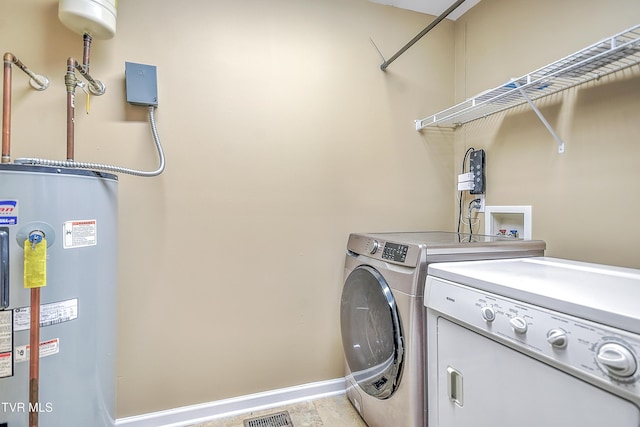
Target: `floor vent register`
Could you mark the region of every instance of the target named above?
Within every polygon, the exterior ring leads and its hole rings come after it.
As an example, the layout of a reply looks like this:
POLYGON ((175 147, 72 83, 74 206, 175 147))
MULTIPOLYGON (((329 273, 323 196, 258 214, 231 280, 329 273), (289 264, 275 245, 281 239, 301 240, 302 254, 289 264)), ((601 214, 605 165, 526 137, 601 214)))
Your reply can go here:
POLYGON ((280 412, 268 415, 244 420, 244 427, 293 427, 293 425, 288 411, 280 412))

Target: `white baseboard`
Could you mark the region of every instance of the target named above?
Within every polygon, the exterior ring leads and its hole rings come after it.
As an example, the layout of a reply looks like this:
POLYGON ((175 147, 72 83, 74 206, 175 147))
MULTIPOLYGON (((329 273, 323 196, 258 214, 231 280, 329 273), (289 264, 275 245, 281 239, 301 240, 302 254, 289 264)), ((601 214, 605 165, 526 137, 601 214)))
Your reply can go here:
POLYGON ((324 381, 268 391, 227 399, 135 416, 117 419, 116 426, 137 427, 181 427, 245 413, 277 407, 303 401, 338 395, 345 393, 345 378, 324 381))

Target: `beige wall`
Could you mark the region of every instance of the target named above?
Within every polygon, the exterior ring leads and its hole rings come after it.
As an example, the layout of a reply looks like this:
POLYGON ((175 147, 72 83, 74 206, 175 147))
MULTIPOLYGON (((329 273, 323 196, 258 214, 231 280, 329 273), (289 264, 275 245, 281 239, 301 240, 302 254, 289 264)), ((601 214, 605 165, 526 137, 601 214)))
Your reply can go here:
MULTIPOLYGON (((357 0, 191 1, 184 7, 171 0, 120 1, 116 38, 92 43, 91 73, 107 85, 106 95, 92 98, 90 115, 85 114, 86 99, 78 89, 76 123, 76 160, 109 163, 151 170, 157 163, 144 108, 125 104, 124 61, 157 65, 160 103, 155 117, 167 157, 167 172, 154 179, 120 176, 118 418, 343 376, 338 312, 346 239, 351 231, 450 229, 453 210, 449 202, 453 179, 453 133, 426 135, 415 132, 413 119, 453 102, 454 71, 454 23, 445 22, 383 73, 370 36, 388 57, 429 23, 432 17, 357 0)), ((0 14, 0 41, 2 50, 13 52, 35 71, 47 75, 53 84, 41 94, 28 88, 26 76, 14 72, 12 156, 65 157, 65 64, 68 56, 82 57, 82 38, 63 27, 57 19, 57 0, 23 0, 3 5, 0 14)))
MULTIPOLYGON (((581 86, 541 102, 540 109, 565 142, 565 154, 558 154, 556 142, 530 108, 524 107, 473 122, 456 130, 455 171, 456 175, 467 147, 484 148, 487 153, 487 205, 531 205, 533 212, 533 237, 547 241, 547 254, 551 256, 640 268, 637 246, 640 234, 637 224, 640 207, 640 173, 638 168, 640 124, 639 114, 640 74, 637 65, 615 76, 581 86)), ((542 0, 532 4, 523 0, 485 0, 456 22, 456 76, 455 91, 456 102, 532 71, 639 23, 640 3, 635 0, 619 0, 608 2, 587 2, 576 0, 542 0)))
MULTIPOLYGON (((120 176, 118 417, 128 416, 342 376, 338 310, 345 244, 349 231, 454 229, 454 182, 464 150, 470 146, 487 149, 488 205, 532 204, 534 237, 547 240, 549 255, 638 267, 636 215, 640 210, 637 160, 640 156, 638 108, 640 88, 637 68, 618 79, 591 84, 541 106, 566 141, 566 154, 558 154, 554 141, 528 108, 474 122, 454 132, 439 130, 415 133, 412 121, 546 64, 636 23, 640 8, 637 1, 593 2, 541 0, 534 6, 521 0, 484 0, 455 25, 447 20, 382 73, 370 36, 388 57, 430 22, 432 17, 357 0, 191 1, 188 7, 177 7, 178 2, 139 0, 120 2, 116 38, 93 43, 91 72, 108 85, 106 95, 92 98, 90 115, 84 114, 85 98, 77 94, 76 159, 152 169, 157 165, 144 109, 125 104, 124 61, 157 65, 159 92, 158 127, 167 155, 167 171, 153 180, 120 176)), ((55 0, 23 0, 0 12, 0 43, 35 70, 49 76, 53 86, 40 94, 27 88, 24 76, 14 75, 13 156, 65 157, 65 100, 63 78, 67 56, 81 56, 82 40, 57 21, 55 0)))

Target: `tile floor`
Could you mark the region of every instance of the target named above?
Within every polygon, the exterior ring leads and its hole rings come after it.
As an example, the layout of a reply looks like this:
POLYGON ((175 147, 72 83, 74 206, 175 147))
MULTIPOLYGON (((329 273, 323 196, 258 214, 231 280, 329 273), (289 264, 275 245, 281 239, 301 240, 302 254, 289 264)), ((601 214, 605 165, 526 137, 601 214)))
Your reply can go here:
POLYGON ((223 418, 200 424, 189 426, 192 427, 244 427, 243 420, 261 416, 268 415, 286 410, 289 414, 294 427, 367 427, 359 415, 352 406, 345 395, 341 395, 302 402, 282 407, 274 408, 266 410, 253 412, 228 418, 223 418))

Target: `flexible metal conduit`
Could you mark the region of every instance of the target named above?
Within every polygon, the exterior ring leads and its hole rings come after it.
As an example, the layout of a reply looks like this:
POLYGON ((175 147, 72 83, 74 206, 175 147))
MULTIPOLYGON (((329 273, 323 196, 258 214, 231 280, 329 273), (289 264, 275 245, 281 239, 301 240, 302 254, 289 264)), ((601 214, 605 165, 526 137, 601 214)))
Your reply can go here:
POLYGON ((64 161, 34 158, 22 158, 16 159, 15 163, 26 164, 40 165, 58 167, 76 168, 106 171, 116 173, 120 173, 143 177, 151 177, 156 176, 162 173, 165 167, 165 156, 159 139, 155 122, 154 111, 155 107, 149 105, 149 122, 151 126, 152 135, 158 152, 159 160, 159 165, 156 170, 148 172, 111 165, 95 163, 90 163, 71 161, 64 161))

